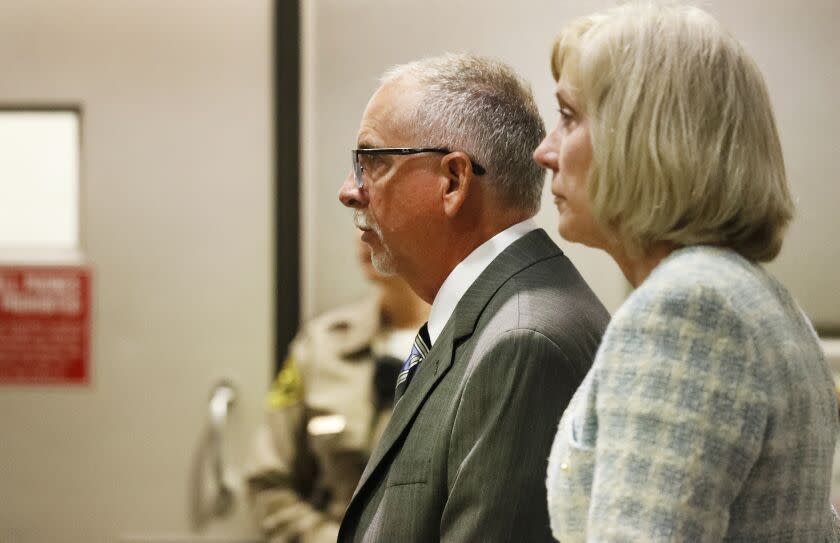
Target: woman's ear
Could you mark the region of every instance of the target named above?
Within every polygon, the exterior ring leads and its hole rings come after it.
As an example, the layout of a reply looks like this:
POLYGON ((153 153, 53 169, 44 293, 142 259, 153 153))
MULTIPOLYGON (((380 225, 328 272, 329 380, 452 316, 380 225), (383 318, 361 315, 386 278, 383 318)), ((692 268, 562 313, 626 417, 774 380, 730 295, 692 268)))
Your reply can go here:
POLYGON ((470 159, 464 152, 454 152, 445 156, 441 162, 445 184, 443 196, 444 202, 444 210, 447 216, 451 218, 457 215, 469 195, 474 174, 472 170, 472 164, 470 159))

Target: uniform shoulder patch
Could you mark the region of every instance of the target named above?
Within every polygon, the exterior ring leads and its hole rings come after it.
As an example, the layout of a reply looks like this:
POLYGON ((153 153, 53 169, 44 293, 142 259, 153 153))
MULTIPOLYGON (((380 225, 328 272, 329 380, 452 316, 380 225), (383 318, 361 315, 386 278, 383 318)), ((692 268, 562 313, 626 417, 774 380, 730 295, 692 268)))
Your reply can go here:
POLYGON ((268 409, 273 410, 282 409, 298 403, 303 399, 303 383, 299 369, 293 356, 289 356, 285 361, 283 365, 283 369, 279 372, 267 396, 266 403, 268 409))

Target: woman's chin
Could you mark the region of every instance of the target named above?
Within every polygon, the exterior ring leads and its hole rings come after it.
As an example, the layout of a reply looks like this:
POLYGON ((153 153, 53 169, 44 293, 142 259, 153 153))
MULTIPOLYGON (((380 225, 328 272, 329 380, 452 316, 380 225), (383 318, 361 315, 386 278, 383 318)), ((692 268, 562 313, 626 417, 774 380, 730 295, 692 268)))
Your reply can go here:
POLYGON ((572 243, 578 243, 593 248, 606 250, 606 240, 596 232, 592 232, 591 229, 582 229, 575 226, 578 226, 565 221, 561 218, 558 225, 558 234, 566 241, 572 243))
POLYGON ((561 214, 560 220, 558 224, 558 232, 561 237, 565 240, 569 242, 575 243, 579 243, 583 242, 579 239, 578 233, 575 228, 562 218, 561 214))

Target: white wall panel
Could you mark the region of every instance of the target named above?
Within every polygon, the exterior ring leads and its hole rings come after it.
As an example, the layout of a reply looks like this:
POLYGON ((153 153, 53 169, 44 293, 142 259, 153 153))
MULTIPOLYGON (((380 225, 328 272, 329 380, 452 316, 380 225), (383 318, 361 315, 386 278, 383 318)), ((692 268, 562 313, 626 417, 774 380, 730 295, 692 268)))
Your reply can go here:
MULTIPOLYGON (((75 104, 81 107, 80 247, 93 272, 92 379, 88 387, 0 387, 0 541, 14 543, 115 543, 121 536, 185 538, 190 532, 189 480, 195 453, 207 421, 207 403, 211 385, 225 375, 239 384, 240 396, 232 415, 226 454, 232 467, 246 456, 253 426, 259 419, 273 355, 272 215, 273 193, 271 138, 271 3, 267 0, 212 0, 176 2, 165 0, 3 0, 0 4, 0 94, 1 104, 75 104)), ((209 527, 207 535, 244 537, 254 532, 242 501, 234 516, 209 527)))

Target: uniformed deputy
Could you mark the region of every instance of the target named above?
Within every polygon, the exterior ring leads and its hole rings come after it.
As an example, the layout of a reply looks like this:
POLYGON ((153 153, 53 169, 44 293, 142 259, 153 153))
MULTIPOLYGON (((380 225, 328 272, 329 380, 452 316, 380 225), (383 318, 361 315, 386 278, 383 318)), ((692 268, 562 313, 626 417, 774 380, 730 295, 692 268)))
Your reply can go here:
POLYGON ((417 297, 400 278, 379 275, 370 264, 369 247, 360 242, 359 257, 366 275, 378 288, 377 295, 368 300, 333 310, 307 323, 292 343, 290 354, 268 395, 266 420, 258 431, 255 450, 255 466, 246 477, 251 504, 262 531, 271 543, 290 542, 336 542, 339 523, 364 468, 368 457, 390 416, 397 373, 412 344, 413 338, 428 316, 428 306, 417 297))

